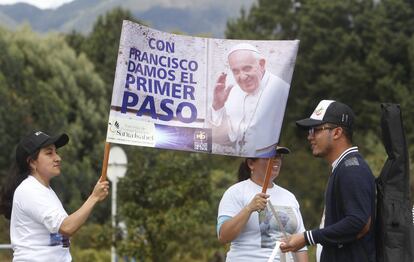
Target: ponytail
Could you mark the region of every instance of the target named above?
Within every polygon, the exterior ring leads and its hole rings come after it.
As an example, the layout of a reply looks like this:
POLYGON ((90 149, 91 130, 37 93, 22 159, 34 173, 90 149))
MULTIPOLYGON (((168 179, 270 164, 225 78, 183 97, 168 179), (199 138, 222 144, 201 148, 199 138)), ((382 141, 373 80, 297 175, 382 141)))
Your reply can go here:
POLYGON ((22 172, 16 163, 14 163, 10 169, 8 177, 6 179, 5 183, 2 188, 0 194, 0 214, 4 215, 5 217, 6 218, 10 220, 13 200, 13 196, 16 189, 21 183, 23 180, 27 178, 30 172, 27 169, 26 172, 22 172))
MULTIPOLYGON (((16 189, 28 176, 31 173, 30 166, 27 161, 21 161, 19 162, 15 161, 12 165, 10 169, 9 173, 3 186, 0 192, 0 215, 4 215, 6 219, 10 220, 14 193, 16 189)), ((39 152, 40 151, 37 151, 29 157, 32 159, 37 159, 39 152)))
POLYGON ((238 182, 240 182, 249 179, 251 175, 251 171, 247 163, 248 160, 256 160, 253 158, 247 158, 240 164, 238 172, 238 182))

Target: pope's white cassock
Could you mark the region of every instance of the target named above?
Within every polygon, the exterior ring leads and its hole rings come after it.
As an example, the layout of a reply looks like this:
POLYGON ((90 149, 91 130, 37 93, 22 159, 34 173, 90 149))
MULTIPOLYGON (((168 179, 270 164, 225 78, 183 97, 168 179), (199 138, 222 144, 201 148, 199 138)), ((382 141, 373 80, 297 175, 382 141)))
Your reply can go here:
POLYGON ((266 71, 261 81, 259 88, 252 93, 246 93, 238 86, 233 87, 226 102, 224 107, 216 111, 211 106, 209 109, 209 120, 212 126, 213 143, 220 144, 232 148, 233 152, 213 152, 216 153, 225 153, 234 154, 247 157, 266 157, 274 154, 274 147, 278 142, 289 91, 290 85, 280 78, 266 71))

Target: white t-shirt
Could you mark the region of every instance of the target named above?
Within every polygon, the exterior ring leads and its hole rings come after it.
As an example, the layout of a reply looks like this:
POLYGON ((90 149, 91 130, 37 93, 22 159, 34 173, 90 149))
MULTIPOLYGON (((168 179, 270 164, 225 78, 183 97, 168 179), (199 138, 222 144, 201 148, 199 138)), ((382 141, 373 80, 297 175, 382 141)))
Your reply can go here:
POLYGON ((55 261, 59 262, 62 261, 66 262, 72 260, 69 250, 70 243, 68 238, 58 233, 60 227, 64 219, 68 216, 56 194, 50 187, 46 187, 30 174, 17 188, 14 194, 10 227, 10 231, 11 243, 14 251, 13 256, 13 261, 27 261, 34 262, 55 261))
MULTIPOLYGON (((229 252, 228 251, 226 261, 249 262, 267 261, 269 258, 275 246, 277 240, 281 240, 283 235, 274 216, 272 215, 271 211, 267 208, 259 214, 257 211, 252 213, 246 225, 237 238, 232 241, 229 252)), ((287 190, 274 184, 272 188, 268 188, 266 193, 270 195, 270 200, 280 220, 288 235, 305 231, 297 200, 293 194, 287 190)), ((224 194, 219 205, 218 217, 225 216, 235 217, 246 205, 248 205, 255 195, 260 192, 262 188, 251 180, 249 179, 231 186, 224 194)), ((279 261, 279 257, 275 257, 275 261, 279 261)), ((307 250, 305 247, 299 251, 307 250)))

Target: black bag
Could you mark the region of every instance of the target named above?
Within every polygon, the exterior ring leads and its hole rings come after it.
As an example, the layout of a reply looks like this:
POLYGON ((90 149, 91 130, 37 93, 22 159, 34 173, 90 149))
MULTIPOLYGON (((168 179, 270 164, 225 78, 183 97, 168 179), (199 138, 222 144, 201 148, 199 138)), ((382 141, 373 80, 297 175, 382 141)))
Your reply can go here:
POLYGON ((412 209, 410 199, 410 188, 409 159, 404 131, 400 106, 396 104, 381 104, 382 112, 381 124, 382 132, 382 140, 388 156, 380 175, 376 180, 377 187, 376 241, 377 262, 414 262, 414 231, 412 209))

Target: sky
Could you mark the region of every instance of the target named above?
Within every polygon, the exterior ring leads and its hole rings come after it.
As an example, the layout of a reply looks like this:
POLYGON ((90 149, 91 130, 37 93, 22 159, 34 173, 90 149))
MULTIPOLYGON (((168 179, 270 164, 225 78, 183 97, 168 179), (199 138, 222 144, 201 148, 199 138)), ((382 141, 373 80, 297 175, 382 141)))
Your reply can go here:
POLYGON ((74 0, 0 0, 0 5, 3 4, 12 4, 20 2, 25 2, 42 9, 51 8, 55 8, 65 3, 67 3, 72 1, 74 0))

